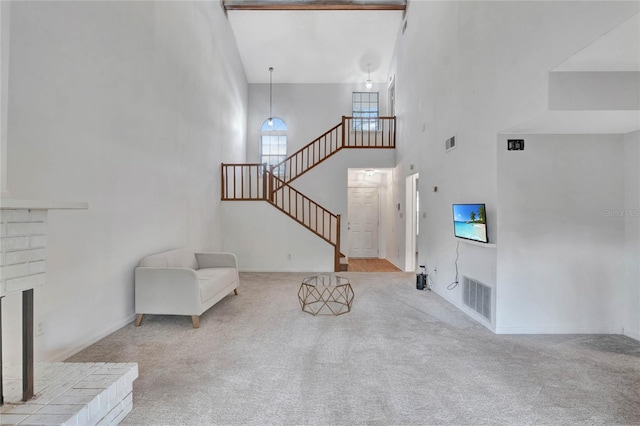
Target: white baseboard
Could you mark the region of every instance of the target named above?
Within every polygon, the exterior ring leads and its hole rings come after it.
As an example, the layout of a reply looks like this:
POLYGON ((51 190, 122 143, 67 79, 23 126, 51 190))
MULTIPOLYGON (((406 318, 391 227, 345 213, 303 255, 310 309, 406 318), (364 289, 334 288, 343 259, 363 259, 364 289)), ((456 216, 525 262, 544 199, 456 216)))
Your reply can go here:
POLYGON ((640 331, 638 330, 630 330, 626 328, 624 328, 623 331, 623 335, 624 335, 633 339, 636 340, 640 341, 640 331))
POLYGON ((65 360, 109 335, 134 321, 136 316, 134 313, 127 317, 94 335, 74 345, 74 346, 60 351, 51 356, 47 357, 47 362, 61 362, 65 360))
POLYGON ((399 269, 404 272, 404 267, 401 266, 391 259, 386 258, 384 259, 390 262, 390 263, 399 269))
POLYGON ((238 268, 239 273, 246 272, 256 272, 279 273, 286 272, 309 273, 334 273, 333 268, 328 269, 310 269, 288 268, 238 268))
POLYGON ((496 327, 496 334, 621 334, 620 329, 616 329, 608 327, 544 327, 529 326, 525 327, 496 327))
POLYGON ((483 326, 492 332, 496 333, 494 325, 486 321, 486 319, 482 317, 478 314, 472 311, 462 303, 458 303, 453 300, 446 297, 445 294, 441 293, 438 289, 434 288, 433 292, 458 309, 470 318, 483 326))

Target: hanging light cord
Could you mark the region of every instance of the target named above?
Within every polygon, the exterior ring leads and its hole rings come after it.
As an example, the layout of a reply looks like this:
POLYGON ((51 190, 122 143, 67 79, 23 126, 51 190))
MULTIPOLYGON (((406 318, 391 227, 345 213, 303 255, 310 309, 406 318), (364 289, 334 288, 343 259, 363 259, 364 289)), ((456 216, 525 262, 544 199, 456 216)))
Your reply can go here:
POLYGON ((269 106, 270 110, 270 114, 269 118, 271 121, 273 117, 272 116, 272 75, 274 68, 272 67, 269 68, 270 74, 270 87, 269 85, 270 91, 269 106))

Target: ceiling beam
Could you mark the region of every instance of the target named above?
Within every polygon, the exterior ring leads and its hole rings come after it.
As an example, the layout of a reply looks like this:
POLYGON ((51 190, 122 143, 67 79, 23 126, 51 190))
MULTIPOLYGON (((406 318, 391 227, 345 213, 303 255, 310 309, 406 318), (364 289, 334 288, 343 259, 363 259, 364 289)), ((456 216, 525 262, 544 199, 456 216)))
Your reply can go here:
POLYGON ((226 10, 406 10, 406 0, 223 0, 223 5, 226 10))

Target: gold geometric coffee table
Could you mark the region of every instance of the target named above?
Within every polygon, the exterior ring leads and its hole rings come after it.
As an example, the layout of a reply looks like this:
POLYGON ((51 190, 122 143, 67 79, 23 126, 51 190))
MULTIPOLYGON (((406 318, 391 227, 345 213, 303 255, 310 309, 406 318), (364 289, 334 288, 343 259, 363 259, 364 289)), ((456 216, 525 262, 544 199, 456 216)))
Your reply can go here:
POLYGON ((332 275, 317 275, 304 278, 299 290, 298 295, 302 311, 315 315, 342 315, 350 311, 354 296, 354 292, 348 279, 343 277, 332 275))

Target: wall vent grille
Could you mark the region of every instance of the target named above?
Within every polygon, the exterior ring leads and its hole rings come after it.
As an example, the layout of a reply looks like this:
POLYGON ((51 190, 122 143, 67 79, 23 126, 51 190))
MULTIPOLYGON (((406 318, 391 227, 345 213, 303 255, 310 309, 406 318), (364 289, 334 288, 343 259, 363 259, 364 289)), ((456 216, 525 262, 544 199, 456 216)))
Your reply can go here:
POLYGON ((488 286, 476 280, 463 276, 463 293, 462 295, 464 304, 491 322, 491 287, 488 286))
POLYGON ((445 143, 445 151, 448 151, 456 147, 456 143, 455 136, 452 136, 452 137, 446 140, 445 143))

